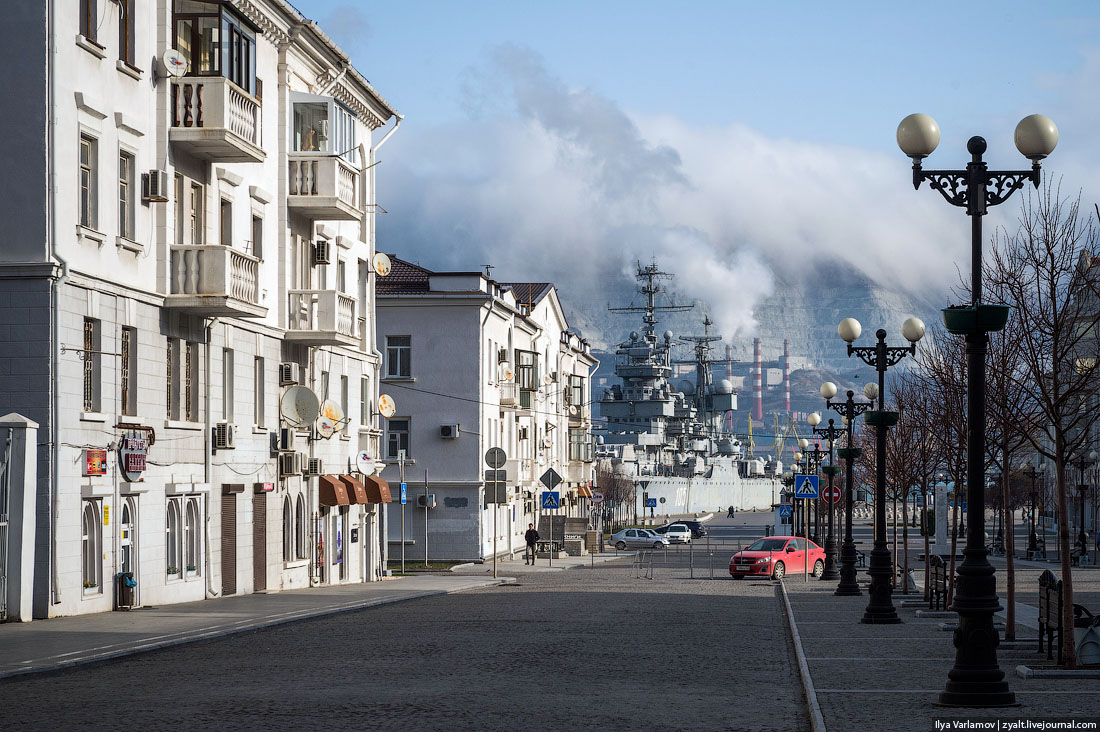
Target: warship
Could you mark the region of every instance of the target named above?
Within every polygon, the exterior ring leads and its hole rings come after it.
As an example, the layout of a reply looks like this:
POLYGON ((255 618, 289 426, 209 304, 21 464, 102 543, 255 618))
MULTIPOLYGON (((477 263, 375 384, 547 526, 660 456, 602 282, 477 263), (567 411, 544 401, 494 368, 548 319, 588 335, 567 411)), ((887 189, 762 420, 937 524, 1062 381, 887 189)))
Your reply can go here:
POLYGON ((644 304, 609 308, 613 312, 642 314, 642 328, 616 347, 614 371, 621 383, 607 388, 599 402, 601 416, 606 419, 606 431, 602 436, 601 454, 633 478, 642 495, 659 503, 661 513, 679 514, 721 510, 769 509, 780 500, 782 464, 776 459, 745 455, 742 444, 730 430, 730 414, 737 409, 737 395, 729 379, 714 379, 713 367, 725 362, 711 359, 711 344, 722 339, 710 332, 710 317, 704 317, 704 334, 675 337, 671 331, 656 334, 659 312, 690 310, 694 305, 657 304, 658 295, 667 289, 660 283, 673 277, 654 264, 637 266, 638 291, 644 298, 644 304), (694 363, 695 379, 672 384, 674 363, 694 363), (674 361, 673 346, 692 344, 694 357, 689 361, 674 361))

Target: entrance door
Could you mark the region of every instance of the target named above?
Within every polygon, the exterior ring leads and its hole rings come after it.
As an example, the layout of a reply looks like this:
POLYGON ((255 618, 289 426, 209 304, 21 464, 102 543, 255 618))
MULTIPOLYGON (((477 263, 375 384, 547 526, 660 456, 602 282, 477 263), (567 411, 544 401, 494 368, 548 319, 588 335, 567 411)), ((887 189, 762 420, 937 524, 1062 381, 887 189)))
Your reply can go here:
POLYGON ((134 573, 136 568, 135 556, 136 538, 134 528, 134 517, 136 512, 133 498, 128 498, 123 501, 121 519, 119 525, 120 538, 121 568, 122 573, 134 573))
POLYGON ((222 495, 221 518, 221 554, 222 592, 223 596, 236 594, 237 590, 236 495, 232 494, 222 495))
POLYGON ((255 493, 254 497, 253 514, 253 557, 254 591, 258 592, 266 590, 267 568, 266 560, 267 540, 267 493, 255 493))

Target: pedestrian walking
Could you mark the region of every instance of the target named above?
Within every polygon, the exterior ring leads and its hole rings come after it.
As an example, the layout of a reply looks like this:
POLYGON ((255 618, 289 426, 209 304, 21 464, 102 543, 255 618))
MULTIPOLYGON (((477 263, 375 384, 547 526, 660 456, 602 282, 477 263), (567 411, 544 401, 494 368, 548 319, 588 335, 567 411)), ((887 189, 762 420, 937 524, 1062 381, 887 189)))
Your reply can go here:
POLYGON ((734 507, 735 506, 731 505, 728 507, 728 511, 727 518, 733 518, 734 516, 734 507))
POLYGON ((529 523, 529 527, 525 535, 526 546, 525 553, 525 564, 535 565, 536 549, 537 543, 540 537, 538 532, 535 529, 533 523, 529 523))

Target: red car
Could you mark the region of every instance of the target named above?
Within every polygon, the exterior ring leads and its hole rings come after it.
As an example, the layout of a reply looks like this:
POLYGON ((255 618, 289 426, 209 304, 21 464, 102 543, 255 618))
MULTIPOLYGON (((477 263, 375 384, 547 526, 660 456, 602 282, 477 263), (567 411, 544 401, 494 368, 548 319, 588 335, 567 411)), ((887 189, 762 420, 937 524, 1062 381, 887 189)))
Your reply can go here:
POLYGON ((729 567, 730 575, 735 579, 740 579, 746 576, 765 576, 780 580, 787 574, 793 573, 802 574, 808 571, 815 577, 820 577, 824 571, 825 551, 812 541, 800 537, 780 536, 772 536, 759 539, 732 556, 729 567))

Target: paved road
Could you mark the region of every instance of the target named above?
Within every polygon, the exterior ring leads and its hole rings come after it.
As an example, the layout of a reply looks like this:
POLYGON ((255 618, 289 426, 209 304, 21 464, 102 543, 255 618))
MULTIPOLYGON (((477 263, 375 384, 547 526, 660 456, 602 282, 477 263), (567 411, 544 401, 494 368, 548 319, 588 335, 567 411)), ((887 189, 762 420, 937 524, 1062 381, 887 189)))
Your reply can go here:
POLYGON ((57 673, 0 680, 0 700, 5 729, 67 729, 82 721, 92 728, 175 729, 391 729, 444 730, 598 729, 803 730, 808 723, 781 603, 770 581, 688 580, 684 571, 669 569, 652 581, 632 578, 626 561, 558 572, 524 573, 521 566, 508 568, 518 583, 367 609, 149 653, 57 673))

